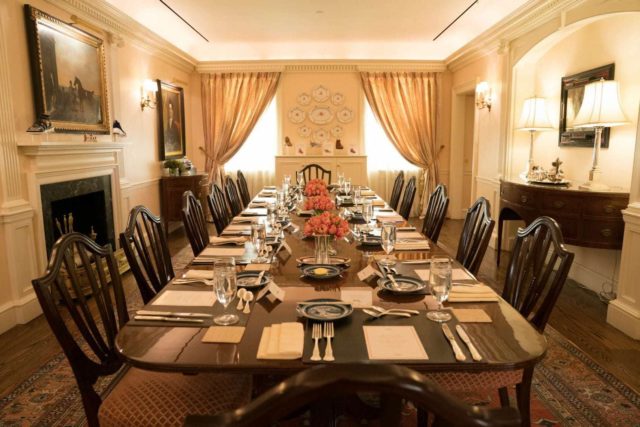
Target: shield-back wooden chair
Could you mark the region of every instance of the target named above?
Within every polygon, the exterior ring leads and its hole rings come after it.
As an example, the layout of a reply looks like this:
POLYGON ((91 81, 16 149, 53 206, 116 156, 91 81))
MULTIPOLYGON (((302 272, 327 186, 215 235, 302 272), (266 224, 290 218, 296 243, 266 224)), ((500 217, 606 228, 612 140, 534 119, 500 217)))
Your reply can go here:
POLYGON ((402 200, 398 213, 407 220, 409 219, 416 192, 416 177, 411 177, 407 183, 402 200))
POLYGON ((490 215, 490 205, 487 199, 481 197, 468 209, 459 242, 456 258, 462 265, 474 275, 478 273, 481 263, 486 252, 495 222, 490 215))
POLYGON ((248 185, 243 173, 239 169, 237 172, 237 185, 241 200, 244 208, 248 206, 251 200, 251 196, 248 187, 248 185))
POLYGON ((226 198, 227 203, 229 207, 231 213, 234 217, 238 215, 242 212, 243 208, 236 186, 231 177, 227 176, 224 183, 224 187, 226 198))
POLYGON ((217 184, 214 184, 211 193, 207 197, 208 206, 213 219, 217 234, 220 235, 230 222, 231 219, 222 190, 220 188, 217 184))
POLYGON ((394 183, 391 195, 389 201, 389 205, 392 209, 397 210, 401 195, 404 184, 404 172, 400 171, 396 177, 394 183))
POLYGON ((209 243, 210 239, 207 227, 206 218, 202 206, 200 202, 191 191, 185 191, 183 195, 182 217, 184 227, 194 255, 198 256, 209 243))
POLYGON ((312 179, 320 179, 324 180, 327 184, 331 184, 332 171, 328 170, 317 164, 309 164, 304 167, 298 172, 302 172, 304 177, 305 183, 307 183, 312 179))
POLYGON ((427 209, 422 228, 422 233, 435 243, 437 243, 441 229, 443 225, 449 203, 446 188, 443 184, 439 184, 429 198, 427 209))

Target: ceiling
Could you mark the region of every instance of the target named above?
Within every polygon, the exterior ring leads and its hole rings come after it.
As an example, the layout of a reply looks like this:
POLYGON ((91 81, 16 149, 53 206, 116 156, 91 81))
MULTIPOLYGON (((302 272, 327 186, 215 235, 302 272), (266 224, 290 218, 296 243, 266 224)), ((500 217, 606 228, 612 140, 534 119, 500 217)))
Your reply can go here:
POLYGON ((434 42, 433 39, 472 4, 474 0, 187 0, 164 0, 164 2, 193 26, 207 41, 185 23, 159 0, 105 0, 199 61, 333 59, 443 60, 530 0, 480 0, 434 42))

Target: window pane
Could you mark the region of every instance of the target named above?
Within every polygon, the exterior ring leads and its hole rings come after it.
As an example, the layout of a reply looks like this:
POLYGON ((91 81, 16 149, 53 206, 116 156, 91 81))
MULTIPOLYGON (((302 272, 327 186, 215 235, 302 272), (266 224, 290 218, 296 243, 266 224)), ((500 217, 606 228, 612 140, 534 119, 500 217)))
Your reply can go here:
POLYGON ((246 141, 236 154, 224 165, 227 172, 234 172, 239 169, 246 173, 248 172, 265 171, 273 172, 275 168, 275 157, 277 149, 277 113, 275 96, 261 116, 246 141))
POLYGON ((397 171, 402 170, 406 171, 417 170, 418 168, 405 160, 396 149, 388 138, 384 130, 374 115, 367 101, 365 101, 364 133, 365 139, 366 151, 368 158, 368 171, 375 171, 382 170, 397 171))

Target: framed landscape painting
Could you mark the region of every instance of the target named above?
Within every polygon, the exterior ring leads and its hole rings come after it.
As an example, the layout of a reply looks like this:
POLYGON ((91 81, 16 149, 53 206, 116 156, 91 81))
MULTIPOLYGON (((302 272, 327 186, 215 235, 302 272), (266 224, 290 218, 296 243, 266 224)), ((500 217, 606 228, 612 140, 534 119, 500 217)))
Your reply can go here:
POLYGON ((158 119, 159 127, 158 131, 160 144, 160 156, 161 160, 182 158, 186 154, 185 131, 185 118, 183 89, 168 83, 157 80, 158 87, 157 98, 158 119))
MULTIPOLYGON (((561 97, 559 131, 559 147, 566 147, 570 146, 577 147, 593 147, 595 138, 595 132, 593 128, 573 128, 573 120, 577 115, 581 106, 584 94, 584 88, 587 84, 601 79, 610 80, 614 78, 614 64, 609 64, 604 66, 561 78, 561 97)), ((601 148, 608 148, 610 128, 604 128, 602 135, 602 139, 601 148)))
POLYGON ((66 133, 110 133, 109 106, 106 79, 106 67, 103 40, 69 25, 58 19, 28 5, 24 5, 29 47, 35 106, 37 120, 50 120, 56 131, 66 133))

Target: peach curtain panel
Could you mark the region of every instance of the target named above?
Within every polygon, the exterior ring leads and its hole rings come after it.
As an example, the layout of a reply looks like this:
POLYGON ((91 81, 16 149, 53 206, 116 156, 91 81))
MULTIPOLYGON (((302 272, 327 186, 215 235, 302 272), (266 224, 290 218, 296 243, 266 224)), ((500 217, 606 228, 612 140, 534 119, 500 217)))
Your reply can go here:
POLYGON ((201 75, 201 87, 203 122, 206 160, 205 169, 208 173, 210 182, 221 182, 224 178, 224 165, 239 149, 245 141, 261 115, 272 99, 275 94, 280 76, 280 72, 249 72, 245 73, 225 73, 205 74, 201 75))
POLYGON ((437 95, 437 74, 429 72, 361 72, 361 78, 365 94, 373 112, 391 141, 402 156, 409 162, 421 168, 423 172, 418 187, 418 199, 421 212, 429 195, 433 191, 439 180, 438 161, 438 149, 436 139, 437 95))

